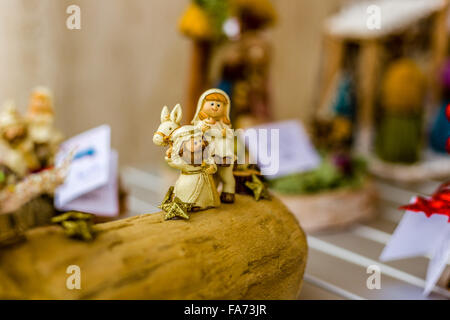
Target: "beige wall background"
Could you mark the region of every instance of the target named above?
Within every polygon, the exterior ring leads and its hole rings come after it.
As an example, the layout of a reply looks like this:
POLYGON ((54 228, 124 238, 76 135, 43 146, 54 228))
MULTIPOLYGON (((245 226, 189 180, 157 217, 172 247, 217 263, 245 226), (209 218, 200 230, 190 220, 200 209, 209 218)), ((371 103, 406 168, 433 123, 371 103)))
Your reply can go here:
MULTIPOLYGON (((189 68, 190 42, 177 33, 177 20, 190 0, 0 0, 0 100, 14 98, 22 111, 26 108, 29 92, 35 85, 48 85, 54 92, 58 126, 68 137, 104 123, 112 125, 112 145, 119 150, 122 164, 144 164, 162 160, 163 150, 153 145, 151 139, 153 133, 159 124, 160 111, 163 105, 173 106, 185 99, 187 75, 189 68), (67 30, 66 25, 66 8, 73 3, 81 7, 81 30, 67 30)), ((321 29, 324 18, 337 9, 344 0, 273 0, 279 14, 279 23, 269 35, 273 40, 275 57, 272 65, 273 105, 274 113, 277 119, 296 118, 307 119, 313 111, 313 102, 316 95, 321 54, 321 29)))

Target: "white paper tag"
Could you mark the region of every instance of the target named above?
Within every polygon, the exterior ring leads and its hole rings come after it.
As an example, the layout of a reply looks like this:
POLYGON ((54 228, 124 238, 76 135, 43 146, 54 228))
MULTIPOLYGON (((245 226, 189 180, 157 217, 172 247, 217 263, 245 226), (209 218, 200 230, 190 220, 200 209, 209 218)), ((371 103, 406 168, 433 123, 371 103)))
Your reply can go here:
POLYGON ((70 154, 75 149, 75 155, 69 169, 69 173, 64 184, 57 189, 55 193, 55 207, 61 208, 71 201, 104 185, 108 182, 110 171, 109 167, 110 163, 110 126, 104 125, 99 127, 85 132, 68 140, 62 144, 61 149, 57 156, 56 161, 57 165, 70 154))
POLYGON ((95 214, 99 216, 112 217, 119 215, 118 190, 118 153, 113 149, 110 154, 109 174, 107 183, 100 187, 77 198, 58 208, 60 211, 77 211, 95 214))
POLYGON ((317 151, 311 142, 302 124, 297 121, 293 120, 267 124, 251 128, 245 130, 246 134, 245 143, 248 149, 251 159, 258 164, 262 172, 268 179, 272 179, 295 173, 299 173, 315 169, 320 165, 321 158, 317 151), (257 143, 253 140, 256 135, 257 143))
POLYGON ((438 243, 449 228, 448 218, 442 215, 433 215, 428 218, 425 214, 407 211, 404 215, 398 226, 392 236, 389 242, 382 252, 380 259, 384 261, 414 257, 419 256, 425 256, 431 254, 435 249, 438 243))
POLYGON ((424 294, 428 296, 438 281, 445 269, 445 268, 449 261, 450 255, 450 231, 449 229, 445 236, 437 245, 437 247, 429 264, 427 272, 426 287, 425 285, 424 294))
POLYGON ((424 213, 406 211, 403 217, 388 243, 384 249, 380 257, 380 261, 387 261, 422 256, 429 256, 431 260, 428 266, 426 284, 424 290, 424 294, 428 295, 435 286, 448 262, 450 255, 450 224, 447 216, 434 214, 428 218, 424 213))

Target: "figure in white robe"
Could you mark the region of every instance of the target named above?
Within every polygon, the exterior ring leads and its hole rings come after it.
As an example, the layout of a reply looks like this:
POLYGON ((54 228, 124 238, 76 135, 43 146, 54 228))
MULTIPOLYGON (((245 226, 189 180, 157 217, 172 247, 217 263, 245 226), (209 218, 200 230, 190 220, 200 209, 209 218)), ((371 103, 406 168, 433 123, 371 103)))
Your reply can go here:
POLYGON ((179 129, 174 133, 173 138, 174 143, 173 145, 171 158, 166 157, 166 160, 171 167, 181 170, 180 176, 176 182, 174 190, 174 195, 184 202, 194 204, 193 210, 203 210, 214 207, 220 206, 220 200, 213 177, 213 174, 218 170, 211 153, 214 148, 206 142, 201 131, 195 130, 193 126, 186 126, 179 129))
POLYGON ((227 94, 223 91, 219 89, 211 89, 202 94, 198 102, 196 114, 192 122, 197 129, 202 130, 207 137, 214 143, 214 148, 213 155, 218 169, 215 178, 217 183, 222 182, 222 188, 221 201, 224 203, 233 203, 235 199, 235 189, 236 185, 233 173, 233 166, 236 159, 234 148, 234 135, 229 118, 231 102, 227 94))

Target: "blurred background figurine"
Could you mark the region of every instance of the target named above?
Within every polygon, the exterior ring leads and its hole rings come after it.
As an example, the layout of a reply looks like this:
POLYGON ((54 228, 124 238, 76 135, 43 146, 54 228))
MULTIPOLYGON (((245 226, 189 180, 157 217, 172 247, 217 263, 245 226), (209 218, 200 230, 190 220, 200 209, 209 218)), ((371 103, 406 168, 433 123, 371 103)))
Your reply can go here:
MULTIPOLYGON (((450 153, 450 134, 448 134, 446 138, 446 150, 449 155, 450 153)), ((446 117, 448 122, 450 123, 450 103, 448 106, 447 104, 446 111, 446 117)))
POLYGON ((341 70, 335 77, 329 97, 324 103, 323 109, 319 108, 313 120, 313 125, 314 139, 319 148, 331 151, 349 151, 352 146, 354 136, 357 106, 356 87, 355 63, 357 50, 351 45, 347 45, 346 50, 346 54, 341 70))
POLYGON ((442 69, 441 77, 442 89, 442 101, 438 111, 431 130, 430 139, 429 139, 431 148, 435 151, 442 153, 446 153, 446 140, 441 137, 450 137, 450 123, 447 119, 446 113, 450 104, 450 60, 447 60, 445 64, 442 69))
POLYGON ((29 172, 39 169, 39 162, 34 153, 32 141, 30 139, 26 122, 18 112, 13 102, 7 102, 0 114, 0 131, 1 135, 0 142, 0 163, 6 166, 20 177, 24 177, 29 172))
POLYGON ((179 26, 181 33, 193 39, 193 50, 188 91, 187 112, 188 119, 194 116, 196 99, 205 89, 215 83, 218 87, 226 92, 236 104, 231 116, 232 120, 239 127, 252 125, 270 120, 268 80, 270 61, 270 45, 261 32, 269 26, 273 25, 276 19, 276 12, 270 0, 193 0, 181 19, 179 26), (213 63, 218 66, 218 71, 213 70, 213 63), (213 74, 218 74, 218 79, 214 79, 213 74))
POLYGON ((230 18, 224 28, 225 32, 231 41, 221 62, 221 71, 218 87, 228 93, 233 102, 233 109, 230 118, 236 127, 243 128, 270 121, 272 117, 270 106, 270 83, 269 79, 271 56, 271 44, 262 31, 275 24, 276 18, 276 13, 271 1, 234 0, 232 10, 233 18, 230 18))
POLYGON ((44 169, 54 165, 54 159, 60 144, 63 140, 63 134, 54 127, 54 112, 51 92, 46 88, 42 87, 38 87, 33 90, 31 95, 27 113, 28 131, 31 142, 32 140, 34 152, 38 160, 40 165, 39 169, 44 169))
POLYGON ((426 89, 426 78, 416 63, 412 59, 403 58, 391 63, 388 67, 382 82, 381 95, 382 114, 376 144, 376 151, 378 156, 383 160, 390 162, 413 163, 419 160, 422 148, 423 132, 423 118, 426 89))
POLYGON ((222 26, 226 19, 229 11, 228 5, 228 1, 220 0, 191 0, 190 4, 181 18, 179 24, 179 28, 181 33, 193 40, 188 85, 188 94, 186 108, 186 114, 188 119, 192 118, 195 112, 196 100, 208 86, 210 68, 214 46, 220 41, 223 36, 222 26))
POLYGON ((7 102, 0 113, 0 244, 11 243, 19 239, 27 229, 41 225, 48 224, 55 211, 53 204, 53 191, 64 182, 71 159, 67 159, 60 168, 34 173, 51 165, 61 139, 60 133, 53 131, 53 114, 51 109, 50 96, 45 90, 37 90, 33 93, 27 120, 23 118, 12 102, 7 102), (36 144, 40 146, 46 145, 46 152, 42 153, 43 147, 36 148, 36 144))

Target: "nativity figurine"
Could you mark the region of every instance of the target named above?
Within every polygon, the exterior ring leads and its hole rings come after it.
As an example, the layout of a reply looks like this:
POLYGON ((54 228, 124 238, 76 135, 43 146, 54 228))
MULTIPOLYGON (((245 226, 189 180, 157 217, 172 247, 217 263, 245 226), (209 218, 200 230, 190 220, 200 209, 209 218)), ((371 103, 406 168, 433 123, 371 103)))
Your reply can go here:
POLYGON ((165 159, 169 166, 182 171, 174 187, 170 189, 160 207, 167 213, 166 219, 171 219, 175 217, 189 218, 188 212, 208 209, 220 206, 220 203, 234 203, 236 184, 233 172, 235 160, 234 135, 230 120, 230 110, 231 102, 227 94, 219 89, 209 89, 199 99, 196 113, 191 125, 181 126, 182 110, 179 104, 170 112, 166 105, 162 110, 160 126, 153 136, 153 143, 159 146, 168 146, 165 159), (220 197, 217 188, 221 183, 221 192, 220 197))
POLYGON ((174 189, 174 198, 178 198, 183 203, 190 204, 190 211, 197 211, 220 206, 220 202, 219 197, 213 177, 213 175, 217 170, 212 153, 213 149, 211 145, 200 130, 195 130, 194 126, 184 126, 177 130, 173 136, 173 146, 170 158, 165 158, 170 166, 181 171, 180 176, 176 182, 174 189))
POLYGON ((5 105, 0 113, 0 164, 4 165, 14 172, 20 179, 27 174, 36 170, 39 169, 39 162, 33 150, 33 144, 29 136, 28 128, 25 119, 20 115, 12 101, 8 101, 5 105))
POLYGON ((56 154, 63 139, 63 134, 54 127, 54 111, 51 91, 44 87, 38 87, 33 90, 31 95, 27 113, 28 131, 31 142, 32 140, 34 152, 39 162, 40 169, 45 169, 53 166, 54 164, 56 154))
POLYGON ((234 145, 234 133, 231 126, 230 113, 231 102, 229 96, 223 91, 219 89, 210 89, 203 93, 198 102, 197 109, 192 124, 210 137, 214 144, 213 156, 218 169, 215 178, 216 184, 222 183, 222 192, 220 198, 222 203, 234 203, 236 183, 233 174, 234 163, 236 159, 234 145))

